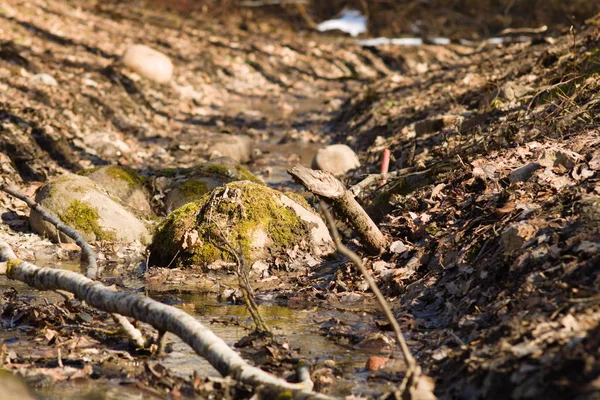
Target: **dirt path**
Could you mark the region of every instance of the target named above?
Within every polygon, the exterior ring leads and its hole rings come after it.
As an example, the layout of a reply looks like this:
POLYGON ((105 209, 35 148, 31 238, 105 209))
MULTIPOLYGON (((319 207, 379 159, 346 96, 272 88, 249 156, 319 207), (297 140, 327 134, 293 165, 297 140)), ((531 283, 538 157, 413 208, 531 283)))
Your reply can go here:
MULTIPOLYGON (((209 142, 222 134, 251 136, 255 150, 247 167, 273 187, 292 187, 284 169, 298 162, 308 165, 314 152, 325 143, 346 143, 358 152, 363 166, 345 179, 350 186, 378 169, 382 149, 392 149, 392 170, 405 171, 382 187, 367 187, 357 196, 395 244, 393 252, 365 260, 394 307, 419 362, 436 381, 439 398, 576 398, 597 399, 599 374, 598 331, 600 312, 598 261, 599 145, 600 20, 594 18, 581 30, 555 38, 537 36, 528 42, 504 45, 361 48, 353 40, 284 31, 269 25, 208 21, 193 14, 188 18, 132 5, 48 0, 23 1, 7 0, 0 7, 0 184, 15 184, 30 195, 49 177, 106 164, 129 166, 151 179, 160 169, 194 167, 210 158, 209 142), (168 55, 175 64, 175 78, 166 86, 138 78, 116 63, 125 48, 134 43, 144 43, 168 55), (49 73, 58 83, 52 87, 33 83, 32 75, 49 73)), ((186 377, 190 355, 176 361, 183 351, 177 342, 165 369, 143 352, 133 352, 101 313, 78 303, 40 294, 0 277, 0 312, 2 316, 2 366, 25 377, 48 398, 65 398, 90 385, 105 388, 103 398, 110 398, 111 386, 128 385, 119 395, 144 393, 147 398, 194 396, 250 397, 247 389, 213 377, 186 377), (57 382, 71 383, 86 382, 76 390, 52 391, 57 382)), ((277 285, 267 280, 256 285, 268 318, 291 335, 292 350, 255 346, 242 350, 260 366, 284 375, 292 374, 294 356, 311 360, 317 389, 332 393, 372 396, 391 390, 401 376, 402 362, 392 357, 384 369, 368 372, 361 367, 369 354, 393 355, 388 328, 378 317, 364 282, 344 260, 333 257, 304 273, 280 273, 277 285), (300 347, 309 340, 320 342, 317 355, 300 347)), ((127 290, 142 291, 209 319, 238 341, 246 318, 235 305, 219 308, 215 294, 231 299, 236 280, 195 272, 139 269, 145 258, 144 247, 94 243, 106 268, 105 282, 127 290)), ((78 253, 74 246, 53 244, 30 233, 27 209, 19 202, 0 192, 0 239, 9 243, 22 259, 73 269, 78 253)), ((159 198, 153 206, 164 215, 165 209, 159 198)), ((347 241, 360 251, 357 241, 348 234, 347 241)))

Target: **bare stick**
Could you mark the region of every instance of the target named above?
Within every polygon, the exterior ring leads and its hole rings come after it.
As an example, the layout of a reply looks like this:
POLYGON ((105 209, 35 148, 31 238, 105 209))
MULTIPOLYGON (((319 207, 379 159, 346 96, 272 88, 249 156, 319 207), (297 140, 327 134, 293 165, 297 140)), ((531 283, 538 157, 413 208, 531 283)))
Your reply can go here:
POLYGON ((381 254, 387 247, 388 241, 373 221, 356 200, 351 192, 347 190, 343 184, 331 174, 326 172, 313 170, 298 164, 289 169, 288 172, 294 179, 302 184, 311 192, 315 194, 332 206, 333 210, 347 221, 363 240, 368 251, 373 254, 381 254))
POLYGON ((24 282, 40 290, 54 290, 59 289, 74 293, 77 298, 84 301, 89 305, 110 313, 124 315, 149 324, 159 331, 168 331, 178 336, 199 355, 204 358, 218 371, 224 376, 230 376, 238 381, 255 387, 264 386, 283 392, 290 392, 299 398, 332 399, 328 396, 307 390, 303 384, 292 384, 247 363, 219 337, 189 314, 183 311, 148 298, 133 294, 111 290, 101 283, 93 281, 75 272, 50 268, 42 268, 15 258, 11 248, 6 243, 0 242, 0 262, 7 261, 5 273, 7 277, 24 282))
POLYGON ((254 321, 256 331, 262 335, 273 336, 271 329, 261 316, 258 306, 255 300, 255 294, 249 280, 248 273, 249 268, 241 250, 235 249, 226 237, 225 234, 217 222, 213 221, 213 222, 220 232, 220 240, 227 246, 227 250, 232 253, 236 261, 236 273, 238 277, 238 281, 244 297, 244 302, 254 321))
POLYGON ((388 304, 371 275, 364 265, 360 257, 355 253, 349 249, 342 243, 332 215, 329 211, 325 204, 321 200, 321 208, 325 215, 332 236, 336 245, 338 252, 350 259, 353 264, 357 267, 367 282, 371 290, 375 295, 377 300, 390 324, 392 325, 396 338, 408 367, 406 375, 400 387, 401 394, 408 391, 414 390, 415 387, 419 385, 421 376, 421 370, 411 353, 405 340, 400 327, 388 304))
MULTIPOLYGON (((23 201, 33 210, 39 213, 43 219, 54 225, 57 229, 73 239, 82 250, 81 261, 87 263, 86 276, 91 279, 97 279, 98 267, 96 257, 91 247, 79 232, 65 224, 57 218, 52 215, 49 211, 29 197, 13 189, 0 185, 0 189, 13 196, 23 201)), ((139 348, 144 348, 147 343, 141 332, 130 323, 126 318, 119 315, 112 315, 112 317, 121 327, 126 336, 139 348)))
POLYGON ((29 197, 15 190, 0 184, 0 189, 14 197, 19 199, 26 203, 31 209, 36 211, 41 215, 43 219, 49 222, 66 235, 75 241, 75 242, 81 249, 82 253, 81 257, 83 262, 87 263, 86 276, 91 279, 97 279, 98 267, 95 254, 90 246, 79 232, 72 228, 66 225, 42 206, 29 197))

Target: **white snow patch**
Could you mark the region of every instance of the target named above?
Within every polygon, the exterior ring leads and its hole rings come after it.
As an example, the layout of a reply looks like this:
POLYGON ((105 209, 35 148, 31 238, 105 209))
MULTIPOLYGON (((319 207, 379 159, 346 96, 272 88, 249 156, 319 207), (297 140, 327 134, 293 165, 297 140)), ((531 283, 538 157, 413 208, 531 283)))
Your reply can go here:
POLYGON ((327 20, 317 25, 317 30, 321 32, 332 30, 339 30, 349 34, 354 37, 358 36, 359 34, 367 32, 367 24, 365 16, 361 14, 359 10, 349 9, 343 11, 340 17, 336 19, 327 20))

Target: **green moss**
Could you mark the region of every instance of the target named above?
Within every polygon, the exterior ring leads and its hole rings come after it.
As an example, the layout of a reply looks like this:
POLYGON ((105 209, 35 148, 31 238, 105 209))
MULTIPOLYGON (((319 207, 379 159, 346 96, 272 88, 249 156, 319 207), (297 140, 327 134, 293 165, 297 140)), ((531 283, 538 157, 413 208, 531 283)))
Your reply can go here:
POLYGON ((189 232, 194 229, 197 215, 200 209, 206 200, 206 199, 186 204, 169 214, 165 220, 159 225, 154 234, 150 248, 151 254, 153 259, 160 264, 169 264, 171 260, 181 251, 186 232, 189 232))
POLYGON ((78 200, 73 200, 64 212, 60 214, 60 218, 64 223, 77 230, 88 233, 93 233, 96 237, 97 240, 114 240, 115 236, 113 233, 104 231, 98 223, 99 215, 97 210, 85 203, 78 200))
POLYGON ((205 166, 205 171, 218 175, 224 176, 227 177, 231 177, 230 169, 227 167, 223 165, 217 164, 213 164, 206 167, 205 166))
POLYGON ((183 168, 167 168, 160 170, 155 174, 158 176, 170 177, 174 177, 183 173, 187 172, 187 169, 183 168))
POLYGON ((501 99, 496 98, 490 102, 489 108, 492 110, 499 109, 503 106, 504 103, 500 100, 501 99))
POLYGON ((212 164, 205 167, 204 170, 208 173, 218 175, 225 178, 229 179, 233 179, 246 180, 264 185, 264 183, 244 167, 240 165, 235 165, 235 172, 225 165, 219 164, 212 164))
POLYGON ((205 182, 197 179, 190 179, 177 186, 177 189, 180 190, 183 195, 189 198, 199 198, 208 192, 208 188, 205 182))
POLYGON ((23 263, 22 259, 15 258, 13 259, 8 260, 5 273, 7 277, 12 278, 10 279, 14 278, 14 269, 23 263))
POLYGON ((138 187, 144 186, 145 181, 144 178, 131 168, 114 165, 110 165, 108 166, 96 167, 84 170, 79 173, 79 175, 88 176, 93 173, 102 170, 108 176, 116 180, 126 182, 128 186, 133 188, 138 187))
POLYGON ((102 167, 92 167, 94 168, 89 168, 78 172, 78 175, 85 176, 87 176, 96 171, 100 169, 102 167))
POLYGON ((129 187, 140 187, 144 185, 144 178, 131 168, 116 166, 107 166, 106 169, 106 174, 113 178, 117 180, 126 182, 129 187))
POLYGON ((254 262, 252 241, 255 233, 263 230, 272 241, 269 250, 273 254, 300 242, 308 233, 308 227, 293 211, 278 202, 278 193, 262 185, 246 182, 234 182, 219 188, 195 202, 187 204, 171 213, 156 231, 151 248, 152 253, 156 255, 154 259, 164 266, 177 255, 179 265, 195 265, 206 266, 218 260, 233 261, 233 256, 225 248, 221 234, 221 228, 228 240, 236 249, 240 249, 248 262, 254 262), (187 236, 197 238, 191 247, 182 249, 187 236), (226 189, 229 193, 226 198, 221 197, 226 189))

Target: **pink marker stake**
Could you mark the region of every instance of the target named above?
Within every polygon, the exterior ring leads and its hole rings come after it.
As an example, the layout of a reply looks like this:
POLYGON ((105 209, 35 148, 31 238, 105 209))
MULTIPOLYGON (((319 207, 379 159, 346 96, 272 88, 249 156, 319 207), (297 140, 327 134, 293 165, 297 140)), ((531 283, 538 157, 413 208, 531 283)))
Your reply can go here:
MULTIPOLYGON (((389 170, 389 164, 391 152, 389 149, 384 149, 383 152, 382 157, 381 170, 381 174, 387 174, 389 170)), ((387 181, 384 179, 380 181, 379 185, 380 187, 384 185, 387 181)))

